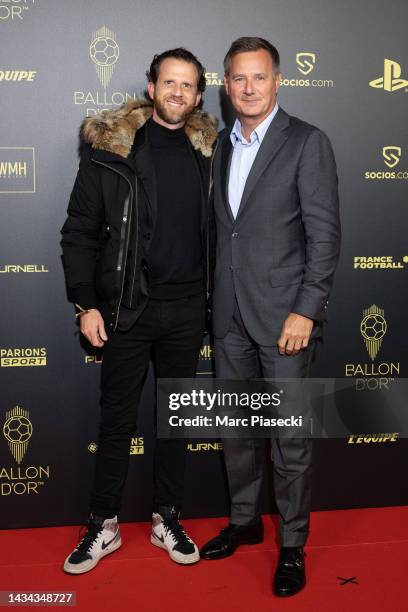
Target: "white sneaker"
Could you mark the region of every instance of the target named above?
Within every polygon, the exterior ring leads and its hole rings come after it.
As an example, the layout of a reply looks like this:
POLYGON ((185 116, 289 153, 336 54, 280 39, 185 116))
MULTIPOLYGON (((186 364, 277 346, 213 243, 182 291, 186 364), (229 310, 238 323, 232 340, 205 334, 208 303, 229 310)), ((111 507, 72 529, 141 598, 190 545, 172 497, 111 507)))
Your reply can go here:
POLYGON ((73 574, 81 574, 89 571, 95 567, 101 558, 121 547, 121 538, 116 516, 108 519, 104 519, 91 514, 88 520, 86 533, 72 553, 66 559, 64 565, 64 571, 73 574))
POLYGON ((152 518, 152 522, 151 543, 167 551, 172 560, 180 564, 190 564, 198 562, 200 559, 198 548, 185 532, 182 526, 178 521, 178 516, 173 516, 170 518, 164 519, 159 513, 153 513, 152 518))

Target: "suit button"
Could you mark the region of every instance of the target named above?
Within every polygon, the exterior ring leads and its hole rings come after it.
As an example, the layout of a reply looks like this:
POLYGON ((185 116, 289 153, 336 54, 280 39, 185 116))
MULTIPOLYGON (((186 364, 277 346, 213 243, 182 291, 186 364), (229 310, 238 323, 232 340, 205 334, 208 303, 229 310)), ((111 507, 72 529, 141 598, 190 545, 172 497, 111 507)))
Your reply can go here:
POLYGON ((229 268, 230 270, 234 270, 234 266, 232 265, 230 265, 229 268))
POLYGON ((238 237, 238 233, 237 232, 233 232, 235 233, 232 233, 232 237, 234 238, 238 237))
POLYGON ((144 235, 144 236, 146 240, 150 240, 151 238, 151 233, 149 232, 144 235))

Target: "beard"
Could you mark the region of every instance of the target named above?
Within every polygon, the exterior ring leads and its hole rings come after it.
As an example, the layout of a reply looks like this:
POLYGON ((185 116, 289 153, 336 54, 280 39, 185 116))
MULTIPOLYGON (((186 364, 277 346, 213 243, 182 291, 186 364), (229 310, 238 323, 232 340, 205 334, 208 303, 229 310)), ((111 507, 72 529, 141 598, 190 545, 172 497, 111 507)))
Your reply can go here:
POLYGON ((166 105, 166 101, 158 98, 154 97, 153 101, 155 110, 157 114, 162 120, 171 125, 174 125, 180 123, 185 122, 192 113, 194 111, 195 107, 193 103, 189 104, 184 102, 184 105, 179 108, 181 109, 174 108, 170 108, 166 105))

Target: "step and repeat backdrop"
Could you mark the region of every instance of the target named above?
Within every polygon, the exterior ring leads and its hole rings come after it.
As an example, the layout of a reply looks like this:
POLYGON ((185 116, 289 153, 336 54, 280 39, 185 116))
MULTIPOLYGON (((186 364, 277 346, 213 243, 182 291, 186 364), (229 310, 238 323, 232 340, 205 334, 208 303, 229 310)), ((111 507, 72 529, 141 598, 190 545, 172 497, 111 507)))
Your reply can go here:
MULTIPOLYGON (((82 119, 141 96, 145 87, 145 72, 154 54, 181 45, 194 52, 208 69, 204 107, 220 118, 220 128, 229 122, 222 92, 222 60, 232 40, 245 34, 267 37, 280 51, 284 78, 278 101, 286 111, 322 128, 330 136, 338 162, 343 232, 342 254, 329 307, 329 321, 312 371, 315 377, 350 377, 356 389, 373 395, 407 374, 408 162, 407 104, 408 100, 407 8, 406 1, 352 0, 231 0, 117 1, 0 0, 0 456, 0 515, 2 528, 73 524, 85 520, 97 446, 100 368, 103 355, 92 350, 79 335, 72 306, 67 300, 59 245, 61 228, 78 165, 78 130, 82 119)), ((408 504, 406 470, 408 445, 399 431, 354 432, 350 438, 314 441, 314 510, 408 504)), ((220 441, 190 441, 184 516, 204 517, 228 514, 228 499, 220 441)), ((151 511, 154 402, 154 381, 150 372, 144 391, 138 428, 130 445, 130 467, 121 520, 148 520, 151 511)), ((213 349, 211 338, 204 339, 197 376, 213 376, 213 349)), ((266 478, 264 510, 274 510, 270 481, 266 478)), ((271 468, 266 449, 266 470, 271 468)))

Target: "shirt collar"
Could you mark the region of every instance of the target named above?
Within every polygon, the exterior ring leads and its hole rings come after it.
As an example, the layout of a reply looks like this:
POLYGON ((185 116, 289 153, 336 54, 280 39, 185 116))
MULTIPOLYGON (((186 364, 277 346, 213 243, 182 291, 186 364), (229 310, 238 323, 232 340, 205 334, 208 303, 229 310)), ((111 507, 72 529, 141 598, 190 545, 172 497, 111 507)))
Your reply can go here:
POLYGON ((246 141, 242 133, 241 128, 241 123, 237 117, 235 121, 232 129, 230 134, 230 138, 233 145, 235 145, 238 141, 242 144, 247 145, 252 145, 257 139, 260 145, 261 144, 265 135, 267 130, 279 109, 277 101, 274 108, 270 114, 258 125, 252 133, 250 138, 250 142, 246 141))

